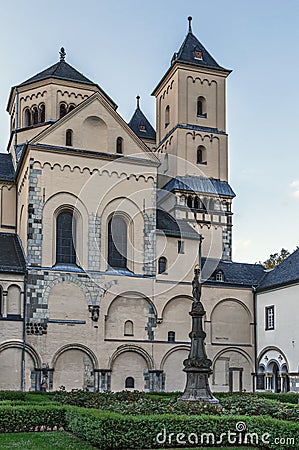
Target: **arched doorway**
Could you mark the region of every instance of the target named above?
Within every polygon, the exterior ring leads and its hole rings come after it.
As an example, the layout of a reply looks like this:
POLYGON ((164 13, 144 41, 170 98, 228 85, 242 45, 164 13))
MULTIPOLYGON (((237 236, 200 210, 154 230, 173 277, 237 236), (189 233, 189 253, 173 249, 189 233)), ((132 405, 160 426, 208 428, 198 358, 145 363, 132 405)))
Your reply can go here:
POLYGON ((267 372, 266 379, 267 377, 266 390, 268 390, 276 393, 281 391, 280 382, 279 372, 279 368, 278 364, 274 361, 273 361, 268 364, 267 368, 267 372))

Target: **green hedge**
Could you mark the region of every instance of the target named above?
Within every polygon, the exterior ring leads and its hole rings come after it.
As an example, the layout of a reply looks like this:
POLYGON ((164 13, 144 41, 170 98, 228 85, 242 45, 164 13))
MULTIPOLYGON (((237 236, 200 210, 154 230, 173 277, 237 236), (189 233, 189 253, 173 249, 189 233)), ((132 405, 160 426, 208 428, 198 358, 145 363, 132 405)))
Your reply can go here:
POLYGON ((285 449, 294 450, 299 448, 299 427, 297 423, 284 421, 264 416, 236 416, 194 415, 190 416, 173 414, 128 416, 99 410, 89 409, 72 406, 58 406, 46 404, 42 406, 31 405, 25 406, 0 406, 0 432, 9 432, 44 431, 63 428, 103 450, 132 449, 130 448, 147 449, 185 447, 214 446, 222 434, 222 441, 218 443, 220 447, 239 444, 247 445, 252 444, 257 447, 276 450, 285 449), (246 429, 243 434, 236 429, 237 422, 245 423, 246 429), (247 443, 244 436, 245 432, 258 434, 248 438, 247 443), (230 438, 238 440, 229 442, 228 435, 229 430, 232 434, 230 438), (268 434, 268 442, 260 440, 268 434), (177 439, 187 441, 183 446, 177 439), (191 442, 188 438, 189 433, 193 433, 191 442), (215 438, 215 442, 210 434, 212 432, 215 438), (274 440, 283 438, 283 442, 274 440), (198 437, 198 444, 196 440, 195 433, 198 437), (159 440, 156 439, 159 432, 159 440))
POLYGON ((25 406, 4 406, 0 408, 0 432, 22 432, 29 431, 50 430, 62 428, 65 428, 66 424, 65 417, 65 407, 59 406, 46 405, 46 406, 27 405, 25 406))
POLYGON ((214 393, 216 397, 220 399, 233 396, 237 398, 240 397, 256 397, 263 398, 271 400, 275 400, 283 403, 287 403, 298 404, 299 402, 299 394, 297 393, 283 393, 261 392, 244 392, 246 393, 236 392, 231 393, 229 392, 221 392, 217 393, 214 393))
POLYGON ((196 444, 194 434, 190 436, 191 443, 188 438, 191 433, 196 433, 199 440, 197 446, 213 446, 222 434, 222 441, 217 444, 220 448, 226 445, 242 444, 249 445, 250 442, 255 445, 265 449, 298 449, 299 443, 299 426, 292 422, 286 422, 266 417, 222 416, 210 416, 206 415, 196 416, 158 415, 146 416, 126 416, 94 410, 88 410, 81 408, 67 408, 66 414, 67 429, 79 437, 104 450, 113 449, 139 449, 185 447, 189 447, 196 444), (236 431, 236 425, 239 422, 245 423, 247 433, 257 433, 259 444, 248 436, 248 441, 244 443, 245 435, 236 431), (237 439, 237 442, 229 442, 228 431, 237 435, 231 435, 230 439, 237 439), (187 442, 183 445, 177 441, 177 437, 187 442), (274 440, 276 439, 284 439, 283 443, 274 440), (215 442, 209 433, 213 433, 215 437, 215 442), (286 444, 286 439, 295 439, 286 444), (156 441, 159 432, 159 438, 160 442, 156 441), (264 434, 264 441, 260 440, 264 434), (222 433, 226 433, 225 437, 222 433))
POLYGON ((21 391, 0 391, 0 400, 20 400, 24 401, 25 399, 25 393, 21 391))

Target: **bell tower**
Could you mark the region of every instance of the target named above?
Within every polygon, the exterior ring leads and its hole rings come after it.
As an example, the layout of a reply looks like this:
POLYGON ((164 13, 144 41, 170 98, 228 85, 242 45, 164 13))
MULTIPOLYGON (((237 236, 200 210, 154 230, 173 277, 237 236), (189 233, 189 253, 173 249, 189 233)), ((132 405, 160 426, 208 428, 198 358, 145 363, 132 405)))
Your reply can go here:
POLYGON ((188 33, 178 52, 173 55, 170 67, 153 92, 156 99, 157 149, 161 162, 159 177, 159 187, 176 194, 177 198, 169 212, 177 218, 186 219, 205 237, 204 246, 205 256, 231 260, 231 232, 232 224, 231 201, 235 195, 228 183, 228 137, 226 131, 226 79, 231 71, 220 66, 192 32, 192 18, 188 17, 188 33), (183 210, 188 207, 189 211, 183 210))

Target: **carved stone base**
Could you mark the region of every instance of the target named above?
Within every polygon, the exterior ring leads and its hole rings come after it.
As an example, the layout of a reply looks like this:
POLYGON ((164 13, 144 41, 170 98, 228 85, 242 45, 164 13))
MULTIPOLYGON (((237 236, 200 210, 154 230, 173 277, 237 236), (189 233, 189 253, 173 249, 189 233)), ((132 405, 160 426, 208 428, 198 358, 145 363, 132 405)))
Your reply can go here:
POLYGON ((210 389, 208 379, 209 374, 197 371, 192 371, 186 370, 187 376, 187 381, 184 394, 178 399, 184 401, 199 401, 211 403, 220 406, 219 400, 214 397, 210 389))

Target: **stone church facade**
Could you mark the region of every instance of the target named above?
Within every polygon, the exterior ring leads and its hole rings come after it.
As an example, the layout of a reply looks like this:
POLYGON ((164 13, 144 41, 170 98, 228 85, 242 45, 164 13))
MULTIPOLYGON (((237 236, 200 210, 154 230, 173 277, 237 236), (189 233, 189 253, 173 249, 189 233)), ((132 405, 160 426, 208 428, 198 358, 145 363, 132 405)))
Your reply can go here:
POLYGON ((169 68, 153 92, 156 99, 156 131, 142 113, 139 101, 130 122, 126 123, 117 111, 117 106, 101 87, 88 79, 68 63, 63 48, 57 63, 11 89, 7 108, 11 121, 11 131, 7 154, 0 154, 0 389, 39 390, 42 379, 46 380, 48 390, 79 388, 101 391, 131 389, 154 391, 174 391, 183 389, 186 380, 182 364, 189 350, 191 287, 194 266, 199 262, 199 242, 202 235, 202 298, 206 311, 207 353, 213 361, 213 374, 210 380, 212 391, 254 390, 256 367, 255 344, 255 318, 253 289, 265 273, 262 265, 232 263, 232 202, 235 195, 228 181, 228 137, 226 131, 226 79, 231 71, 220 66, 193 34, 190 20, 188 33, 178 52, 174 54, 169 68))

